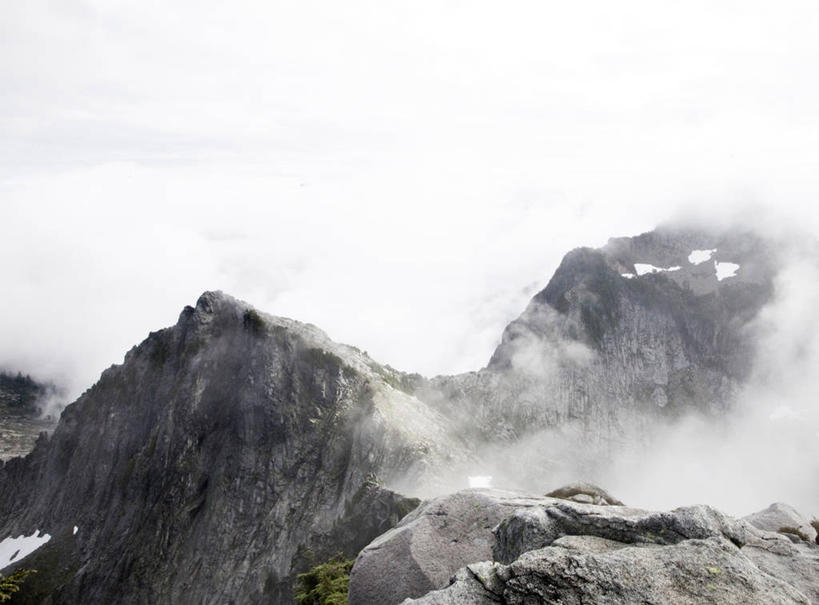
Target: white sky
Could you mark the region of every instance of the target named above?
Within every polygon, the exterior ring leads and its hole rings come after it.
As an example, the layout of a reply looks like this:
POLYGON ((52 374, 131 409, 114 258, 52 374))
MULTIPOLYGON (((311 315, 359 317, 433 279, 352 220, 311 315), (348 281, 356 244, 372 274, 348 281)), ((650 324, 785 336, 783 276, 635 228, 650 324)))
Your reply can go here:
POLYGON ((382 362, 427 374, 456 372, 484 366, 505 325, 548 280, 564 252, 579 245, 602 245, 609 236, 636 234, 691 208, 727 217, 742 203, 754 203, 756 214, 783 217, 817 232, 819 221, 811 205, 819 190, 819 5, 812 2, 501 2, 437 0, 433 2, 139 2, 25 0, 0 5, 0 253, 4 291, 0 299, 0 365, 67 379, 76 394, 152 330, 174 323, 181 308, 207 289, 223 289, 269 312, 315 323, 337 340, 357 345, 382 362))

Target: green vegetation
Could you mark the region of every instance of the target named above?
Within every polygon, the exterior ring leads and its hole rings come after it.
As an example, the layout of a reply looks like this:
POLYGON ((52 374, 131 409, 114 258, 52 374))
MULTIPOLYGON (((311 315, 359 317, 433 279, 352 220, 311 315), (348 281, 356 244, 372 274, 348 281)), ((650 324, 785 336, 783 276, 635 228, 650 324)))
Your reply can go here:
POLYGON ((395 369, 388 365, 380 366, 376 364, 372 367, 387 384, 394 388, 410 395, 414 395, 416 389, 416 385, 420 378, 419 374, 405 374, 395 369))
POLYGON ((339 368, 344 366, 342 359, 331 352, 320 348, 311 347, 304 350, 300 353, 302 357, 311 367, 323 369, 333 372, 337 372, 339 368))
POLYGON ((36 570, 22 569, 16 571, 11 575, 7 577, 0 574, 0 602, 4 602, 11 599, 12 595, 20 590, 20 586, 29 574, 36 573, 36 570))
POLYGON ((795 535, 801 539, 805 541, 809 541, 808 536, 797 528, 793 527, 786 526, 784 527, 780 527, 778 530, 779 533, 795 535))
POLYGON ((355 560, 345 558, 340 552, 324 564, 313 567, 310 571, 297 575, 297 584, 294 590, 295 601, 297 605, 346 605, 348 600, 349 576, 355 560))
POLYGON ((264 335, 266 332, 266 323, 259 313, 253 309, 247 309, 243 315, 243 327, 256 335, 264 335))
MULTIPOLYGON (((8 605, 40 605, 45 602, 49 602, 58 587, 63 586, 71 582, 79 568, 79 558, 75 549, 76 540, 72 539, 59 540, 52 539, 26 558, 26 564, 31 568, 36 569, 36 573, 29 575, 22 584, 19 591, 14 593, 8 605)), ((0 605, 6 605, 4 601, 0 600, 0 605)))
POLYGON ((406 498, 400 501, 396 505, 396 510, 399 520, 406 516, 408 514, 413 511, 421 504, 421 500, 417 498, 406 498))
POLYGON ((48 394, 56 394, 56 388, 53 384, 47 383, 42 384, 35 381, 28 375, 23 375, 19 372, 15 375, 0 371, 0 406, 6 407, 9 412, 29 414, 36 411, 38 402, 42 401, 48 394))

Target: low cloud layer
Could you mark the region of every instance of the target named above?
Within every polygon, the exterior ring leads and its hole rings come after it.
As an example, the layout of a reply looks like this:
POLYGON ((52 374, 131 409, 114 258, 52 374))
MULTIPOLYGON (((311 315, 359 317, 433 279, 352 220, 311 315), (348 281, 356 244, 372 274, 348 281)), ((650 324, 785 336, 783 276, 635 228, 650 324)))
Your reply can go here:
POLYGON ((651 455, 624 459, 615 464, 609 483, 624 496, 643 506, 664 508, 690 503, 707 503, 736 514, 747 514, 763 508, 775 501, 785 501, 795 506, 806 516, 819 514, 819 404, 815 385, 819 363, 819 256, 813 244, 786 251, 781 272, 776 281, 775 298, 749 327, 758 341, 753 374, 738 396, 735 409, 725 420, 690 418, 658 432, 651 445, 651 455))
MULTIPOLYGON (((719 400, 720 391, 700 390, 698 397, 666 416, 653 414, 656 405, 667 406, 666 391, 609 390, 598 382, 629 377, 604 375, 602 366, 616 361, 601 362, 593 349, 573 341, 570 316, 560 315, 549 307, 533 305, 527 310, 526 321, 511 326, 498 359, 504 369, 439 384, 439 391, 419 395, 431 401, 454 399, 447 409, 463 415, 452 424, 478 455, 464 467, 447 467, 425 495, 467 486, 470 477, 490 476, 495 487, 541 493, 580 479, 601 485, 632 506, 650 509, 666 509, 703 502, 739 517, 758 511, 777 501, 788 502, 808 517, 819 516, 819 410, 815 382, 819 369, 819 246, 814 234, 791 228, 763 213, 748 214, 731 228, 763 230, 771 239, 776 268, 773 297, 742 330, 751 345, 747 378, 726 402, 719 400), (630 397, 646 397, 648 405, 634 407, 630 397), (616 392, 625 399, 607 399, 607 392, 616 392), (574 372, 584 377, 574 383, 574 372)), ((643 369, 656 372, 655 384, 667 383, 674 338, 665 332, 652 344, 647 318, 638 341, 647 347, 658 345, 660 358, 643 369)), ((689 223, 702 223, 702 215, 688 214, 689 223)), ((628 363, 620 369, 628 375, 628 363)))
POLYGON ((484 365, 503 328, 548 279, 565 251, 579 245, 601 245, 610 236, 639 233, 694 204, 713 220, 750 201, 811 228, 819 222, 804 212, 819 190, 813 158, 819 140, 816 23, 819 12, 811 3, 748 3, 723 10, 709 2, 670 7, 644 2, 555 6, 531 1, 504 7, 492 2, 247 3, 240 9, 211 1, 165 5, 76 1, 55 4, 36 0, 3 6, 0 22, 0 190, 3 212, 0 235, 5 295, 0 302, 0 365, 63 381, 77 394, 151 330, 173 323, 179 310, 206 289, 221 288, 270 312, 310 321, 397 367, 435 375, 484 365))

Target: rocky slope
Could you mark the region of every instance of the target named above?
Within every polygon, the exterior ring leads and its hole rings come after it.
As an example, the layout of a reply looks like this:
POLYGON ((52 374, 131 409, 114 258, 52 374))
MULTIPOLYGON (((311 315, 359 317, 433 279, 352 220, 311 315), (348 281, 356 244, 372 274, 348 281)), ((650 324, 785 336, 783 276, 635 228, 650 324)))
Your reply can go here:
POLYGON ((752 368, 756 348, 748 326, 772 296, 778 254, 771 244, 750 233, 714 233, 675 229, 660 229, 637 237, 612 239, 600 250, 581 248, 568 253, 544 290, 536 294, 521 316, 508 326, 486 369, 461 375, 438 377, 421 385, 417 394, 453 419, 455 428, 468 440, 486 443, 483 467, 487 474, 504 475, 512 486, 524 489, 553 481, 553 476, 566 467, 590 477, 597 475, 600 461, 632 449, 638 456, 659 423, 671 422, 688 413, 721 417, 731 408, 733 396, 752 368), (537 441, 537 460, 522 460, 537 441), (541 470, 541 477, 532 477, 533 468, 541 470), (515 468, 526 470, 515 476, 515 468))
POLYGON ((17 373, 0 372, 0 461, 24 455, 31 451, 40 432, 53 430, 56 424, 56 419, 43 416, 44 409, 51 399, 60 397, 60 391, 54 384, 35 381, 30 376, 17 373))
POLYGON ((335 343, 316 327, 264 314, 220 292, 205 293, 194 307, 186 307, 175 326, 153 333, 64 411, 54 435, 41 437, 31 455, 10 460, 0 470, 0 537, 44 531, 53 538, 18 565, 41 569, 19 601, 59 603, 289 603, 293 575, 338 548, 350 556, 406 513, 412 503, 388 490, 424 497, 460 489, 474 470, 502 470, 511 484, 546 484, 568 459, 573 470, 591 469, 619 448, 639 448, 652 427, 692 411, 715 416, 730 410, 732 395, 748 374, 754 353, 746 328, 771 295, 775 261, 768 244, 749 234, 718 235, 685 231, 660 230, 634 238, 616 239, 600 250, 580 249, 568 254, 548 285, 507 329, 487 368, 463 375, 428 379, 380 365, 355 348, 335 343), (373 507, 379 511, 374 517, 361 513, 373 507))
POLYGON ((127 354, 124 364, 105 370, 99 382, 66 409, 51 439, 43 437, 29 457, 8 461, 0 472, 0 535, 28 535, 38 528, 48 532, 53 540, 25 560, 25 565, 45 571, 32 578, 32 584, 51 582, 39 591, 53 591, 47 603, 244 603, 291 601, 291 577, 312 547, 356 551, 386 527, 382 524, 351 526, 334 541, 325 538, 356 514, 356 503, 366 508, 380 501, 387 524, 396 522, 408 505, 403 498, 381 497, 366 490, 374 475, 384 480, 434 474, 436 468, 465 455, 467 448, 447 437, 443 417, 413 397, 394 388, 391 372, 352 348, 334 344, 315 327, 262 314, 222 293, 205 293, 194 308, 185 308, 176 326, 155 333, 127 354))
MULTIPOLYGON (((361 552, 351 574, 350 605, 369 605, 393 603, 455 604, 592 603, 633 604, 698 603, 804 603, 819 602, 819 546, 811 542, 761 530, 745 520, 735 520, 705 506, 684 507, 668 512, 650 512, 619 505, 595 505, 572 499, 530 496, 495 490, 469 490, 429 501, 361 552)), ((579 491, 592 498, 595 491, 579 491)))

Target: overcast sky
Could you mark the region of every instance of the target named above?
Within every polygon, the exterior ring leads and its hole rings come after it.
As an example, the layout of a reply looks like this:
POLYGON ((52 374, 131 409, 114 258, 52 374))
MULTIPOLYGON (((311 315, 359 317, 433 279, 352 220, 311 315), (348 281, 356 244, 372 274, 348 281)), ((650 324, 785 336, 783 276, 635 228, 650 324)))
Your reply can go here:
POLYGON ((427 375, 477 369, 486 363, 504 327, 546 283, 565 251, 580 245, 600 246, 611 236, 637 234, 690 209, 724 216, 753 203, 754 213, 819 230, 814 203, 819 192, 819 6, 814 2, 498 2, 439 0, 432 2, 151 2, 25 0, 0 6, 0 242, 3 294, 0 298, 0 365, 68 381, 75 395, 151 331, 168 325, 206 289, 222 289, 269 312, 315 323, 337 340, 357 345, 382 362, 427 375))

